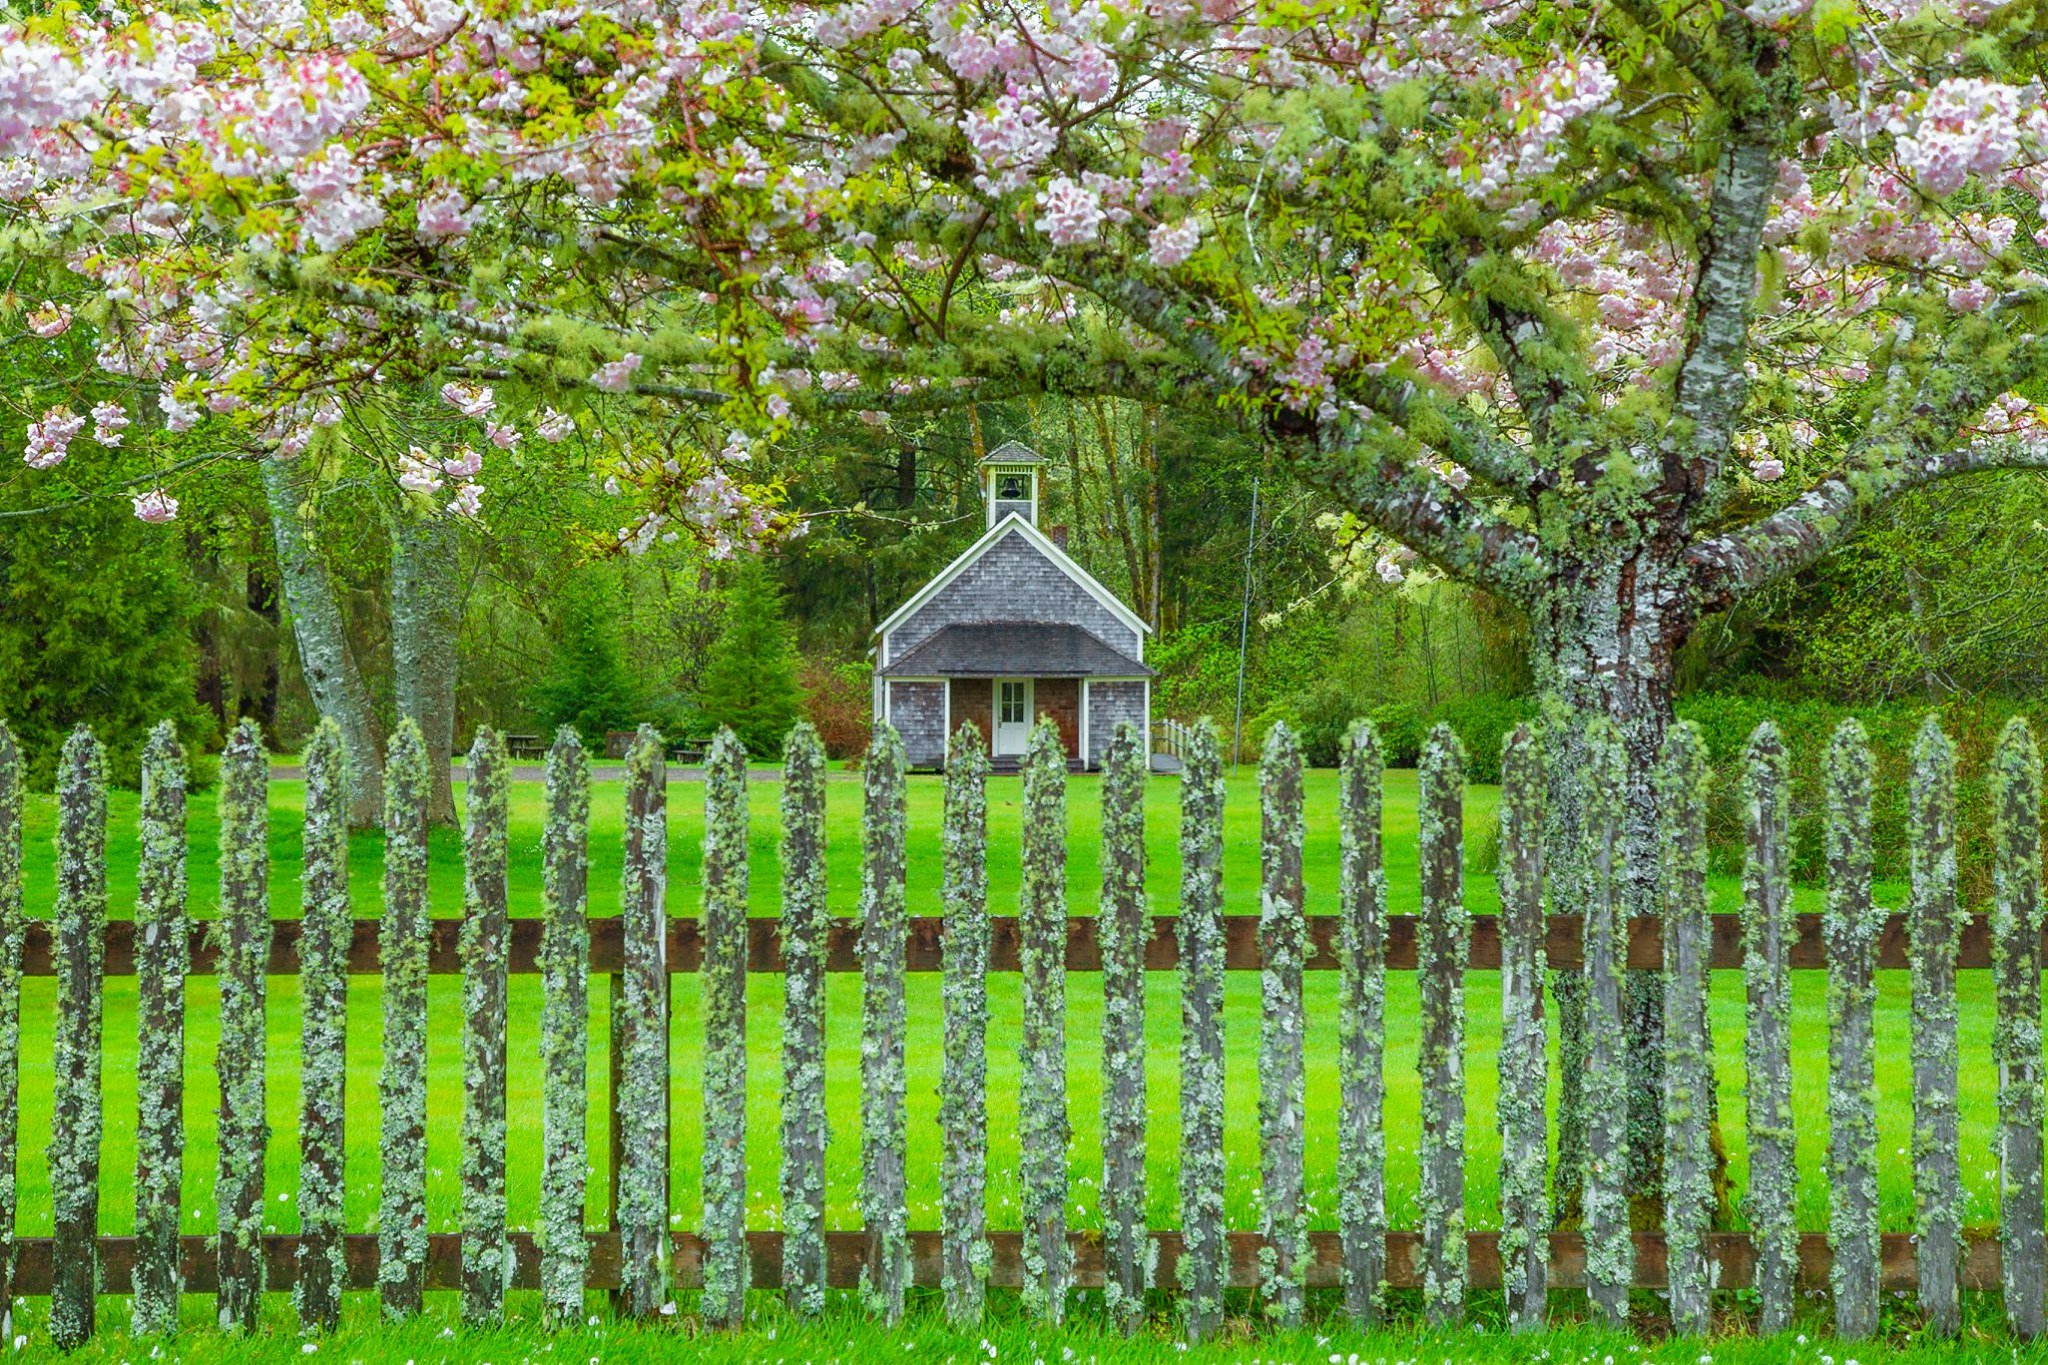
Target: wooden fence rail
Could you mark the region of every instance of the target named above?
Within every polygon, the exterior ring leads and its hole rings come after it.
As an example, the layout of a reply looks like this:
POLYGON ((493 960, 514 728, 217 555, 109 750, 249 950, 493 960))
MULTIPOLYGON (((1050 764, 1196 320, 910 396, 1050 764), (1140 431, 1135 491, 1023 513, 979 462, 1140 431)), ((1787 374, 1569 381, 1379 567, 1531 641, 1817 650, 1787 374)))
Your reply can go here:
POLYGON ((185 902, 185 758, 161 726, 146 755, 135 919, 107 920, 105 756, 89 732, 73 734, 59 764, 56 898, 48 919, 22 905, 20 754, 0 724, 0 1295, 49 1294, 51 1336, 69 1348, 95 1334, 98 1294, 131 1292, 138 1333, 174 1331, 181 1293, 213 1293, 224 1329, 254 1325, 263 1293, 290 1289, 306 1331, 332 1328, 343 1288, 377 1289, 388 1317, 419 1313, 426 1290, 459 1290, 466 1322, 498 1322, 506 1288, 540 1288, 548 1322, 575 1322, 595 1289, 632 1316, 672 1314, 684 1289, 707 1326, 739 1326, 751 1291, 782 1290, 793 1312, 817 1313, 827 1288, 856 1289, 867 1312, 894 1323, 913 1287, 939 1288, 955 1323, 975 1322, 991 1287, 1016 1289, 1027 1312, 1057 1323, 1076 1289, 1097 1289, 1123 1331, 1171 1297, 1191 1338, 1221 1329, 1229 1291, 1248 1291, 1269 1321, 1297 1324, 1320 1288, 1356 1322, 1381 1321, 1388 1290, 1418 1290, 1430 1322, 1458 1322, 1474 1289, 1504 1289, 1516 1328, 1540 1325, 1556 1290, 1581 1290, 1608 1321, 1629 1322, 1632 1290, 1667 1288, 1674 1327, 1702 1330, 1731 1290, 1754 1288, 1760 1327, 1786 1326, 1799 1288, 1827 1286, 1840 1335, 1876 1331, 1884 1290, 1913 1291, 1932 1333, 1955 1332, 1959 1289, 1998 1290, 2015 1337, 2048 1331, 2041 1036, 2040 756, 2020 721, 2001 738, 1989 781, 1997 860, 1989 915, 1961 914, 1954 883, 1954 755, 1931 722, 1915 754, 1909 911, 1889 916, 1871 895, 1869 747, 1852 721, 1829 749, 1826 914, 1791 914, 1785 747, 1766 724, 1744 755, 1747 857, 1742 914, 1706 915, 1704 743, 1675 727, 1653 774, 1654 821, 1623 808, 1630 761, 1614 728, 1510 735, 1503 753, 1501 919, 1467 911, 1463 746, 1442 726, 1423 745, 1419 821, 1420 916, 1387 916, 1379 741, 1361 721, 1342 745, 1339 886, 1304 886, 1302 753, 1276 726, 1260 758, 1260 914, 1222 915, 1224 781, 1213 729, 1185 733, 1177 913, 1152 914, 1144 861, 1144 738, 1125 726, 1112 737, 1102 792, 1099 914, 1067 914, 1067 768, 1051 721, 1040 720, 1025 761, 1019 914, 988 913, 986 745, 965 725, 949 750, 941 867, 909 865, 901 741, 882 725, 865 762, 858 914, 828 914, 822 749, 808 725, 790 736, 781 805, 782 919, 749 916, 747 757, 728 731, 708 749, 701 918, 670 914, 663 745, 644 727, 628 747, 619 916, 587 915, 590 789, 585 751, 566 731, 548 754, 542 917, 508 919, 505 745, 485 730, 471 752, 461 916, 429 917, 423 742, 401 724, 387 762, 382 916, 352 916, 339 811, 348 759, 331 724, 309 746, 301 918, 271 914, 264 756, 254 727, 238 728, 222 765, 220 920, 194 923, 185 902), (1912 969, 1915 1229, 1880 1229, 1874 1071, 1876 971, 1912 969), (137 1238, 99 1237, 105 978, 138 976, 137 1238), (221 981, 216 1233, 182 1234, 184 980, 210 974, 221 981), (1799 1231, 1788 972, 1829 975, 1829 1228, 1799 1231), (265 982, 301 978, 300 1236, 265 1233, 265 982), (861 972, 860 1229, 825 1229, 826 972, 861 972), (508 1228, 506 1213, 507 976, 542 976, 543 1159, 536 1233, 508 1228), (56 977, 50 1173, 53 1237, 15 1239, 22 977, 56 977), (429 976, 464 979, 460 1232, 430 1231, 425 1206, 429 976), (378 1232, 342 1226, 348 976, 382 980, 378 1232), (1743 972, 1749 1160, 1745 1234, 1717 1226, 1708 968, 1743 972), (910 1228, 906 972, 944 972, 938 1230, 910 1228), (1386 971, 1418 974, 1419 1228, 1386 1228, 1386 971), (1227 1229, 1226 999, 1225 972, 1258 972, 1258 1231, 1227 1229), (1146 971, 1180 982, 1178 1230, 1148 1227, 1146 971), (988 977, 1020 976, 1018 1231, 988 1230, 988 977), (1070 1226, 1069 991, 1101 991, 1102 1234, 1070 1226), (703 1225, 683 1233, 672 1218, 673 976, 702 974, 703 1225), (1499 1002, 1503 1233, 1467 1229, 1466 1030, 1499 1002), (780 1170, 748 1169, 748 973, 784 974, 780 1170), (1962 1229, 1956 1097, 1972 1088, 1997 1091, 2001 1183, 1997 1234, 1962 1229), (1664 973, 1661 1127, 1647 1137, 1630 1126, 1632 970, 1664 973), (1303 971, 1340 971, 1337 1113, 1310 1111, 1303 971), (590 973, 609 977, 608 1190, 586 1189, 590 973), (1957 1055, 1955 971, 1989 969, 1996 985, 1995 1068, 1966 1076, 1957 1055), (1309 1133, 1335 1121, 1341 1187, 1332 1230, 1310 1230, 1303 1180, 1309 1133), (1548 1155, 1546 969, 1575 1115, 1557 1114, 1560 1159, 1548 1155), (1564 772, 1583 794, 1571 840, 1548 841, 1544 792, 1564 772), (747 1229, 749 1193, 780 1186, 787 1232, 747 1229), (906 914, 909 879, 942 881, 944 916, 906 914), (1665 1230, 1630 1232, 1631 1209, 1662 1208, 1665 1230), (1501 972, 1493 1001, 1471 990, 1473 969, 1501 972), (1575 1213, 1586 1234, 1556 1232, 1555 1206, 1575 1213))

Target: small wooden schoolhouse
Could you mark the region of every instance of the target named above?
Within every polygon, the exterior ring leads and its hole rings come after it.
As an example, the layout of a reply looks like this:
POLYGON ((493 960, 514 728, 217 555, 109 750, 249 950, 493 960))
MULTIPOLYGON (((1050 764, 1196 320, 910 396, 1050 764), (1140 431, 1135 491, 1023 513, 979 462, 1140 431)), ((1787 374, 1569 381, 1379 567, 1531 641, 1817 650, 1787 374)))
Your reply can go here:
POLYGON ((1032 726, 1041 715, 1053 718, 1073 768, 1095 768, 1118 722, 1130 721, 1149 737, 1153 670, 1144 663, 1147 624, 1083 568, 1040 525, 1042 456, 1014 441, 991 452, 980 464, 986 519, 984 534, 876 628, 874 715, 896 726, 912 767, 941 767, 948 734, 970 719, 988 740, 998 768, 1011 767, 1024 752, 1032 726))

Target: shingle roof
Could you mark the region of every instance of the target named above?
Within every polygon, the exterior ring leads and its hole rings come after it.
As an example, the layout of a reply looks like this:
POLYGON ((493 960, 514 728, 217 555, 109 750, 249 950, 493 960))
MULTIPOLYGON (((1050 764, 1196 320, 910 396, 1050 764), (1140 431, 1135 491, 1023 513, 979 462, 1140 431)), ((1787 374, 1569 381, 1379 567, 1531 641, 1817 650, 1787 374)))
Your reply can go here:
POLYGON ((1033 465, 1046 463, 1044 458, 1035 451, 1019 442, 1012 441, 1003 444, 984 457, 980 464, 1033 465))
POLYGON ((879 671, 885 677, 1152 677, 1154 669, 1126 656, 1079 626, 1031 622, 991 622, 948 625, 879 671))

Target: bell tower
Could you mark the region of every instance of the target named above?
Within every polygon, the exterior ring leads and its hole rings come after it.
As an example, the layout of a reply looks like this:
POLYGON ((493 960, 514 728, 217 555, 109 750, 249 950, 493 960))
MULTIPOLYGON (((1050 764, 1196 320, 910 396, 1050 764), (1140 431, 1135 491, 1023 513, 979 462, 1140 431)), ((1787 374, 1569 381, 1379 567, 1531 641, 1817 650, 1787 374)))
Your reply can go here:
POLYGON ((1038 523, 1040 493, 1040 471, 1045 462, 1038 453, 1015 441, 1004 444, 988 454, 980 463, 987 513, 986 526, 991 528, 1013 513, 1034 526, 1038 523))

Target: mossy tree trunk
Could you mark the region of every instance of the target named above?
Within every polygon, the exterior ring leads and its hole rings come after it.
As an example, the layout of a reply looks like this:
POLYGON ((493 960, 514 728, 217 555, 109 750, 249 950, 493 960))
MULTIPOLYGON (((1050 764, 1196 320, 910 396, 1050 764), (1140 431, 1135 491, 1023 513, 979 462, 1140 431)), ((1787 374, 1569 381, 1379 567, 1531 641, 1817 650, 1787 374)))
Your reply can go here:
POLYGON ((785 744, 781 813, 782 920, 784 976, 782 1147, 783 1285, 790 1310, 813 1317, 824 1309, 827 1270, 824 1231, 828 1127, 826 1093, 826 997, 825 964, 832 915, 827 901, 825 811, 825 753, 816 728, 804 720, 791 731, 785 744))
POLYGON ((137 1122, 135 1141, 135 1257, 132 1275, 132 1330, 137 1337, 169 1334, 177 1329, 182 1288, 179 1245, 184 1144, 184 1053, 185 977, 190 963, 185 843, 187 778, 184 754, 172 725, 165 721, 153 729, 142 755, 138 840, 137 898, 135 906, 138 1040, 136 1060, 137 1122))
POLYGON ((350 761, 339 726, 323 718, 304 752, 305 806, 302 847, 300 1183, 297 1197, 301 1223, 293 1296, 302 1331, 333 1331, 338 1327, 346 1276, 343 1236, 345 1229, 348 954, 353 930, 348 884, 348 837, 351 786, 350 761))
POLYGON ((256 721, 245 719, 236 729, 222 757, 219 804, 220 852, 220 910, 214 929, 219 949, 220 1021, 217 1069, 220 1088, 216 1195, 218 1276, 217 1315, 222 1330, 251 1331, 257 1326, 266 1282, 262 1245, 266 1154, 269 1131, 266 1110, 266 993, 271 930, 268 897, 268 759, 256 721))
POLYGON ((1955 751, 1932 714, 1921 728, 1914 747, 1909 802, 1910 895, 1908 920, 1912 991, 1913 1157, 1918 1300, 1929 1333, 1950 1337, 1960 1329, 1959 1283, 1963 1210, 1957 1105, 1959 1057, 1956 975, 1959 936, 1970 920, 1956 893, 1955 751))
POLYGON ((1066 1236, 1067 1148, 1070 1137, 1066 1096, 1065 1040, 1066 978, 1065 819, 1066 753, 1051 716, 1042 716, 1031 734, 1023 768, 1022 870, 1019 924, 1022 1012, 1020 1040, 1020 1209, 1023 1231, 1022 1304, 1027 1314, 1055 1324, 1062 1319, 1071 1278, 1071 1258, 1066 1236))
POLYGON ((1421 898, 1417 945, 1420 1004, 1418 1058, 1421 1093, 1418 1205, 1422 1222, 1422 1277, 1426 1318, 1435 1326, 1459 1324, 1464 1316, 1467 1269, 1465 1195, 1464 979, 1469 957, 1470 917, 1464 902, 1462 876, 1462 831, 1465 752, 1455 733, 1439 723, 1425 741, 1419 764, 1418 832, 1421 898))
POLYGON ((1999 1075, 2000 1239, 2004 1299, 2009 1330, 2029 1341, 2044 1332, 2044 1293, 2048 1293, 2048 1247, 2044 1244, 2043 1125, 2041 956, 2040 813, 2041 766, 2036 743, 2026 722, 2017 716, 2007 724, 1992 759, 1991 792, 1994 822, 1994 893, 1991 913, 1997 1014, 1993 1049, 1999 1075))
POLYGON ((1873 767, 1866 737, 1859 723, 1850 719, 1837 729, 1828 753, 1826 850, 1829 874, 1823 927, 1828 951, 1829 1058, 1829 1235, 1836 1334, 1846 1339, 1866 1338, 1878 1328, 1880 1274, 1879 1215, 1876 1150, 1874 1005, 1876 943, 1886 917, 1872 897, 1872 849, 1870 819, 1873 767))
POLYGON ((1744 1209, 1756 1248, 1755 1287, 1759 1301, 1759 1330, 1768 1335, 1790 1327, 1798 1264, 1796 1140, 1791 1081, 1789 954, 1796 932, 1792 921, 1790 867, 1792 834, 1787 751, 1775 726, 1766 721, 1753 732, 1745 753, 1744 974, 1747 998, 1745 1049, 1749 1183, 1744 1209))
POLYGON ((861 906, 862 1012, 862 1169, 861 1210, 868 1241, 861 1293, 868 1310, 892 1325, 901 1319, 910 1277, 906 1175, 905 966, 908 926, 905 899, 905 754, 896 730, 885 723, 876 728, 865 762, 861 906))
POLYGON ((461 1133, 462 1316, 468 1325, 490 1327, 502 1321, 505 1289, 512 1269, 506 1223, 507 951, 507 882, 510 763, 502 737, 488 727, 481 727, 470 748, 464 835, 464 914, 460 936, 464 1008, 464 1104, 461 1133))
POLYGON ((1706 814, 1710 773, 1705 742, 1697 728, 1681 721, 1668 732, 1656 788, 1662 820, 1661 836, 1666 1054, 1664 1071, 1665 1161, 1665 1221, 1670 1310, 1674 1331, 1703 1336, 1711 1325, 1711 1275, 1705 1239, 1715 1207, 1712 1137, 1714 1075, 1709 1013, 1711 937, 1708 916, 1706 814))
POLYGON ((558 1329, 581 1324, 589 1253, 587 1232, 589 932, 587 914, 589 807, 589 771, 585 751, 574 729, 561 727, 546 758, 543 857, 542 1021, 541 1030, 543 1157, 538 1227, 543 1308, 547 1322, 558 1329))
POLYGON ((1112 1321, 1127 1334, 1142 1324, 1154 1253, 1146 1219, 1147 1116, 1144 952, 1149 922, 1144 887, 1144 803, 1148 757, 1136 727, 1127 722, 1116 726, 1102 758, 1102 892, 1099 913, 1104 998, 1101 1106, 1104 1167, 1101 1200, 1104 1234, 1104 1298, 1112 1321))
POLYGON ((1186 1333, 1192 1341, 1212 1337, 1222 1328, 1229 1259, 1224 1223, 1226 1180, 1224 1137, 1226 1106, 1223 1013, 1225 997, 1225 938, 1222 914, 1222 828, 1226 792, 1216 728, 1205 720, 1194 727, 1184 758, 1180 843, 1181 877, 1178 925, 1182 1012, 1180 1071, 1181 1156, 1179 1202, 1183 1245, 1178 1268, 1186 1333))
POLYGON ((425 749, 417 725, 404 720, 390 739, 384 779, 385 812, 384 905, 379 937, 383 988, 383 1051, 379 1080, 381 1185, 378 1218, 379 1254, 378 1284, 385 1318, 398 1321, 418 1314, 423 1306, 427 1235, 425 1193, 426 1153, 427 978, 429 937, 427 818, 428 771, 425 749))
POLYGON ((1627 904, 1624 892, 1626 846, 1622 826, 1626 760, 1619 733, 1604 719, 1594 720, 1585 737, 1583 823, 1589 891, 1583 923, 1583 959, 1587 987, 1586 1164, 1581 1186, 1588 1295, 1597 1314, 1616 1327, 1625 1323, 1634 1256, 1629 1223, 1629 1169, 1626 964, 1627 904))
POLYGON ((392 526, 390 609, 395 691, 399 714, 419 725, 428 766, 427 817, 432 825, 451 825, 456 821, 452 785, 452 762, 456 733, 457 646, 461 622, 459 542, 453 517, 399 508, 392 526))
POLYGON ((621 1137, 617 1161, 617 1221, 621 1246, 620 1310, 629 1317, 653 1318, 661 1312, 669 1297, 669 1020, 666 893, 666 776, 662 741, 651 726, 641 726, 632 743, 626 760, 624 852, 620 901, 624 950, 620 1000, 615 1004, 614 1021, 621 1064, 620 1087, 613 1100, 621 1137))
POLYGON ((1262 1200, 1261 1278, 1268 1316, 1285 1329, 1298 1329, 1302 1319, 1309 1256, 1304 1191, 1306 1080, 1304 1049, 1305 1022, 1302 975, 1306 949, 1302 863, 1303 826, 1301 753, 1291 728, 1281 721, 1268 730, 1260 764, 1262 886, 1259 925, 1262 1006, 1259 1061, 1262 1200))
POLYGON ((54 964, 57 977, 57 1013, 53 1052, 52 1138, 47 1152, 53 1221, 50 1329, 58 1348, 71 1351, 95 1333, 99 1270, 98 1251, 100 1145, 103 1132, 101 1069, 103 1013, 103 961, 106 919, 106 790, 103 752, 94 736, 81 726, 68 737, 59 760, 54 964))
POLYGON ((941 1179, 942 1275, 948 1318, 957 1327, 970 1327, 982 1321, 991 1257, 986 1234, 988 974, 990 946, 987 881, 987 804, 988 750, 976 727, 967 722, 951 738, 946 776, 943 839, 944 971, 942 986, 944 1053, 941 1089, 942 1165, 941 1179))
POLYGON ((1542 850, 1543 777, 1539 747, 1532 729, 1524 724, 1507 736, 1502 750, 1497 883, 1500 896, 1501 981, 1503 1021, 1498 1061, 1501 1226, 1500 1257, 1504 1297, 1511 1326, 1520 1332, 1539 1329, 1546 1319, 1548 1244, 1551 1222, 1546 1105, 1548 1069, 1542 987, 1547 927, 1544 910, 1542 850))
POLYGON ((702 1183, 704 1256, 701 1312, 706 1324, 735 1329, 744 1322, 750 1270, 746 1238, 746 1006, 749 872, 746 750, 732 729, 722 726, 714 739, 705 766, 703 859, 703 1010, 704 1014, 702 1183))

